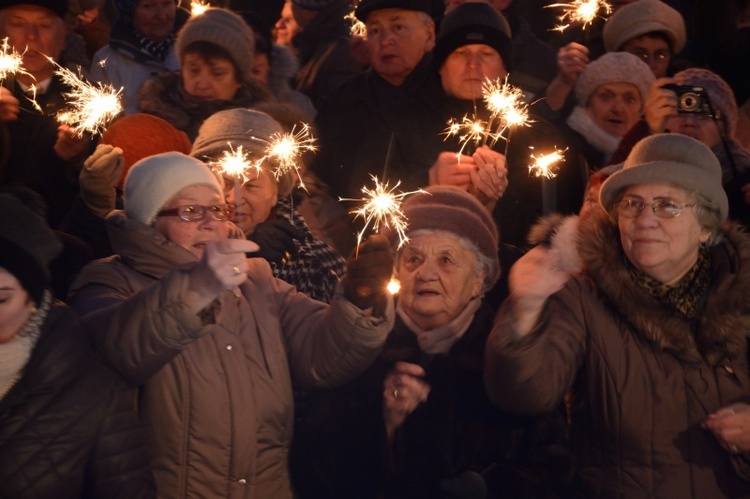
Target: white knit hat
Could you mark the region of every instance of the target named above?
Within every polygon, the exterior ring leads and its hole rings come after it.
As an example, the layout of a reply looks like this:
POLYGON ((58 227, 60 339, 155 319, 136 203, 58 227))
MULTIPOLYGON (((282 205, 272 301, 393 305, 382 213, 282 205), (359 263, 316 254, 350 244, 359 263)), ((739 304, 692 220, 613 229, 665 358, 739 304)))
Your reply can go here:
POLYGON ((127 175, 124 188, 124 210, 129 218, 150 225, 154 222, 157 213, 184 188, 195 185, 206 185, 214 189, 219 195, 223 197, 222 187, 218 179, 204 163, 196 159, 178 152, 169 152, 144 158, 132 166, 127 175))
POLYGON ((626 52, 609 52, 590 63, 577 79, 575 87, 575 94, 579 105, 585 107, 591 96, 599 86, 608 83, 616 83, 620 82, 631 83, 637 87, 641 95, 642 102, 644 102, 649 92, 650 87, 655 78, 649 66, 638 57, 626 52))
POLYGON ((655 32, 664 33, 671 41, 671 49, 674 54, 680 53, 685 46, 687 38, 685 25, 682 15, 676 10, 660 0, 639 0, 619 8, 604 24, 602 35, 605 47, 608 52, 619 51, 629 41, 640 36, 655 32))

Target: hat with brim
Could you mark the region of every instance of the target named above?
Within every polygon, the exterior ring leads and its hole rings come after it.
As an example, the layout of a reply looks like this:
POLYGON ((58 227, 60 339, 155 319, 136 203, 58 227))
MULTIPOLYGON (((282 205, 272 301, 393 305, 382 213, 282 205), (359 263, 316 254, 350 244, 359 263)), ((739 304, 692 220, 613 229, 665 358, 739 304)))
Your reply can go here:
POLYGON ((357 7, 355 11, 355 16, 362 22, 366 22, 368 15, 374 11, 392 8, 397 9, 425 12, 431 16, 431 2, 428 0, 362 0, 357 7))

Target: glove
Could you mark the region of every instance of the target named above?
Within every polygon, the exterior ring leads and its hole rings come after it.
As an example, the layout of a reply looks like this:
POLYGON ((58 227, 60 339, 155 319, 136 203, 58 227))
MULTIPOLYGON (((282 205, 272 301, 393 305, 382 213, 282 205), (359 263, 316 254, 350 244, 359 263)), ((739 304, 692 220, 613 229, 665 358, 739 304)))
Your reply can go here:
POLYGON ((269 263, 272 262, 282 265, 298 252, 298 247, 294 240, 301 240, 306 237, 306 233, 300 229, 293 226, 284 220, 268 220, 257 225, 254 230, 247 238, 257 244, 260 248, 258 252, 253 253, 247 256, 265 258, 269 263))
POLYGON ((364 309, 375 307, 374 315, 381 315, 385 308, 387 293, 387 286, 391 278, 394 262, 389 243, 385 237, 380 235, 372 235, 359 246, 358 255, 356 249, 347 261, 347 272, 344 279, 344 296, 359 308, 364 309))
POLYGON ((83 201, 93 213, 103 218, 112 210, 115 209, 116 193, 115 187, 121 176, 124 165, 124 158, 122 149, 105 144, 99 144, 92 155, 86 159, 79 175, 80 194, 83 201))

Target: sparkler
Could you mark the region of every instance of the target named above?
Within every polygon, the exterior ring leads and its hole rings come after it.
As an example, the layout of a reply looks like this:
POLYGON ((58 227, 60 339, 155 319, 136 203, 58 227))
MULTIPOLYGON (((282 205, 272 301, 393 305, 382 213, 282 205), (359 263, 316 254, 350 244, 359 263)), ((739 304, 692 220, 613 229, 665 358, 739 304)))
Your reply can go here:
POLYGON ((262 170, 260 161, 256 162, 252 161, 249 156, 243 151, 243 147, 239 146, 235 151, 229 143, 230 150, 224 151, 222 157, 217 161, 213 165, 220 170, 222 174, 235 179, 234 187, 235 193, 235 201, 236 211, 238 215, 240 214, 241 198, 241 191, 242 185, 250 179, 249 173, 255 170, 256 176, 260 174, 262 170))
MULTIPOLYGON (((24 70, 23 65, 23 53, 18 53, 9 45, 7 36, 0 47, 0 85, 7 80, 14 77, 17 74, 22 74, 34 77, 24 70)), ((12 84, 12 80, 10 80, 11 86, 12 84)), ((12 86, 9 90, 13 90, 12 86)))
POLYGON ((191 16, 197 16, 203 14, 207 10, 212 7, 210 3, 206 2, 205 3, 201 0, 193 0, 191 3, 191 16))
POLYGON ((495 142, 499 137, 495 136, 489 129, 489 123, 485 121, 477 119, 473 119, 466 115, 459 121, 452 119, 448 121, 446 130, 442 133, 446 136, 445 141, 450 137, 458 137, 460 148, 456 155, 459 162, 465 148, 472 143, 477 146, 491 136, 495 142))
POLYGON ((348 14, 344 16, 344 19, 350 23, 350 36, 366 37, 366 25, 358 19, 355 14, 356 5, 348 14))
POLYGON ((85 132, 96 134, 102 132, 109 122, 117 116, 122 110, 120 99, 122 88, 115 90, 110 84, 91 84, 84 81, 77 75, 70 70, 59 65, 51 57, 46 58, 57 67, 55 74, 59 76, 64 84, 71 87, 72 91, 62 94, 66 99, 66 108, 58 116, 58 121, 70 125, 75 133, 80 136, 85 132))
POLYGON ((542 198, 542 208, 543 214, 549 214, 556 210, 556 186, 553 180, 556 176, 559 169, 557 165, 565 160, 564 155, 567 148, 561 151, 555 147, 554 151, 548 154, 539 156, 531 155, 531 159, 535 162, 529 166, 529 173, 541 178, 542 198))
POLYGON ((402 181, 398 181, 392 188, 386 183, 380 183, 376 175, 371 175, 375 185, 375 189, 369 189, 366 185, 361 189, 365 197, 360 199, 339 198, 339 201, 356 201, 365 202, 362 207, 349 213, 361 218, 364 220, 364 226, 357 236, 357 249, 355 253, 357 256, 359 246, 368 227, 372 227, 375 232, 379 232, 382 226, 388 227, 396 232, 399 242, 399 248, 408 241, 405 231, 408 225, 405 216, 401 210, 402 201, 408 195, 416 193, 426 193, 421 189, 410 192, 395 192, 402 181))
POLYGON ((582 29, 584 29, 592 23, 599 16, 599 12, 603 11, 606 16, 612 13, 612 7, 604 0, 573 0, 573 3, 556 3, 545 6, 548 8, 563 8, 564 12, 558 17, 559 22, 563 23, 567 22, 567 24, 561 24, 553 28, 554 31, 562 32, 574 23, 582 23, 582 29))
POLYGON ((483 82, 482 91, 485 104, 492 114, 490 120, 489 128, 496 117, 500 119, 498 130, 493 137, 493 145, 501 136, 506 142, 504 155, 507 155, 512 129, 519 126, 528 126, 531 122, 529 117, 528 106, 524 100, 524 95, 521 89, 509 84, 507 76, 502 80, 498 78, 494 81, 487 79, 483 82), (506 130, 509 132, 507 137, 502 135, 506 130))
POLYGON ((273 170, 275 178, 278 179, 289 172, 294 171, 298 178, 300 183, 300 187, 306 190, 301 175, 299 164, 299 158, 306 152, 314 152, 317 148, 315 144, 315 139, 312 134, 309 125, 303 123, 301 129, 295 133, 295 127, 288 133, 276 133, 271 136, 264 157, 259 160, 268 159, 276 163, 276 168, 273 170))

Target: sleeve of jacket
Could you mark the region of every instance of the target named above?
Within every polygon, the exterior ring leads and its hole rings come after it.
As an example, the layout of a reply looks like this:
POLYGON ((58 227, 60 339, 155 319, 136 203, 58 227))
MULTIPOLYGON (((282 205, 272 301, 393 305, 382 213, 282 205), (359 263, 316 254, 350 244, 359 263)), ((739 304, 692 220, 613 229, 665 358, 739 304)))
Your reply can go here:
POLYGON ((88 284, 77 290, 71 305, 80 314, 91 331, 94 347, 105 363, 119 373, 129 382, 135 385, 141 384, 176 356, 182 348, 204 333, 207 319, 193 312, 184 300, 188 290, 189 269, 184 267, 173 270, 161 279, 133 294, 123 282, 118 282, 112 269, 105 269, 106 264, 97 264, 85 268, 85 280, 88 284))
POLYGON ((510 298, 501 306, 486 345, 484 378, 488 396, 497 406, 511 413, 522 415, 536 415, 555 410, 572 386, 576 375, 583 362, 586 348, 587 327, 582 302, 580 284, 577 279, 571 279, 563 289, 548 299, 537 326, 524 337, 519 338, 511 320, 510 308, 512 304, 510 298))
POLYGON ((376 317, 366 313, 344 298, 340 285, 330 305, 312 300, 285 283, 277 280, 277 285, 290 290, 283 295, 280 313, 280 318, 289 356, 289 361, 293 377, 302 387, 333 387, 350 380, 370 366, 379 353, 394 323, 395 315, 393 300, 389 297, 384 317, 376 317))
POLYGON ((148 453, 145 445, 146 437, 145 432, 135 413, 135 390, 130 390, 118 383, 112 389, 108 395, 110 402, 106 408, 98 434, 92 457, 90 461, 86 477, 87 489, 86 497, 105 497, 115 499, 143 499, 156 497, 155 486, 148 453))

